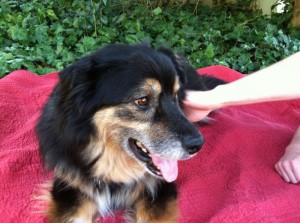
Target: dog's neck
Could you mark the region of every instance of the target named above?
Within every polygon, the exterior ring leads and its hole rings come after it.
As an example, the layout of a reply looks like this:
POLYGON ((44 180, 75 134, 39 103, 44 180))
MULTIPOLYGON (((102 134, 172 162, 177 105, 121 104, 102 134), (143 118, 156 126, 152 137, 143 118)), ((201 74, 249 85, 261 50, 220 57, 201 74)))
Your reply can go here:
POLYGON ((138 181, 137 181, 133 179, 131 183, 117 182, 112 181, 101 177, 93 177, 92 180, 93 181, 96 188, 101 190, 105 186, 109 185, 113 190, 120 187, 125 186, 135 187, 135 186, 143 184, 145 186, 145 190, 147 187, 148 189, 153 188, 153 184, 157 184, 156 183, 161 180, 157 178, 148 173, 145 173, 144 177, 138 181))

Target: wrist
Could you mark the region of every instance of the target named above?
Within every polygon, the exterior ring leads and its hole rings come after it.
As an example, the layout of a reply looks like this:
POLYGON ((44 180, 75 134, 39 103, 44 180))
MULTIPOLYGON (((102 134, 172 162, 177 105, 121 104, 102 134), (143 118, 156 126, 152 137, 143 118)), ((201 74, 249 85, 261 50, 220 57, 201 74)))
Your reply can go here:
POLYGON ((299 154, 300 156, 300 144, 294 143, 289 144, 286 148, 285 153, 286 154, 299 154))
POLYGON ((206 110, 214 110, 220 108, 221 108, 220 99, 220 98, 217 92, 217 88, 220 86, 217 86, 217 87, 211 90, 203 91, 190 91, 190 90, 186 92, 185 104, 192 108, 206 110))
POLYGON ((230 97, 228 93, 229 93, 227 88, 227 84, 223 85, 219 85, 212 90, 208 92, 210 92, 210 97, 209 97, 212 102, 213 108, 214 109, 218 109, 229 106, 231 103, 230 97))

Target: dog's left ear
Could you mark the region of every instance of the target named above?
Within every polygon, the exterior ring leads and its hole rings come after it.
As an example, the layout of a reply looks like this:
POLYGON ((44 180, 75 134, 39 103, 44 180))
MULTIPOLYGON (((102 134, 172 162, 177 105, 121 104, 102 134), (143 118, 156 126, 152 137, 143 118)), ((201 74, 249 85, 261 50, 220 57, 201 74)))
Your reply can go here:
POLYGON ((88 113, 94 110, 101 105, 102 101, 101 95, 99 96, 100 92, 106 91, 105 86, 100 87, 101 83, 100 82, 105 75, 110 72, 114 69, 119 66, 119 61, 115 60, 108 60, 111 58, 104 57, 102 51, 97 52, 79 60, 66 68, 59 73, 59 79, 60 77, 59 86, 59 91, 61 98, 68 99, 64 104, 68 103, 72 104, 74 109, 76 109, 81 113, 88 113), (95 89, 100 88, 97 90, 95 89))
POLYGON ((179 79, 182 85, 186 84, 187 80, 186 73, 186 69, 188 65, 183 57, 180 56, 174 53, 171 49, 161 46, 158 50, 158 52, 160 52, 164 54, 170 58, 174 65, 176 69, 178 76, 179 74, 179 79))

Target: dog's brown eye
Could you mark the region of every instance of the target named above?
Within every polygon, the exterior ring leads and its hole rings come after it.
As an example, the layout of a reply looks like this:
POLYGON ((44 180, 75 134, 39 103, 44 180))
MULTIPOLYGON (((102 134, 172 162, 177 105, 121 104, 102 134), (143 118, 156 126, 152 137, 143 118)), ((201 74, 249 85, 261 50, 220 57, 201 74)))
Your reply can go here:
POLYGON ((138 99, 134 102, 139 106, 142 107, 144 107, 149 105, 149 99, 147 97, 143 97, 138 99))

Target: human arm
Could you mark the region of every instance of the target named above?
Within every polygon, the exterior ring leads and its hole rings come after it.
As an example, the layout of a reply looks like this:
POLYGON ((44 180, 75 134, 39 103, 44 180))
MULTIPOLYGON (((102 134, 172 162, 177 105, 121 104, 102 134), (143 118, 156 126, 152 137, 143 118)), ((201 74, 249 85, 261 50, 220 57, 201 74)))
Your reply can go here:
MULTIPOLYGON (((185 112, 190 121, 199 121, 209 114, 213 110, 229 106, 255 103, 269 101, 294 99, 295 98, 300 98, 300 71, 298 67, 300 66, 300 51, 284 60, 264 69, 231 83, 225 85, 221 85, 212 90, 204 92, 197 92, 193 91, 187 92, 186 102, 184 100, 185 112)), ((299 127, 290 143, 287 147, 284 156, 276 163, 275 168, 276 170, 286 182, 296 183, 300 183, 300 127, 299 127)))
POLYGON ((186 99, 184 102, 185 113, 189 120, 193 122, 203 119, 210 111, 229 106, 256 103, 268 101, 283 100, 296 98, 300 98, 300 72, 298 67, 300 66, 300 51, 273 65, 233 82, 223 85, 218 86, 214 89, 209 91, 186 91, 186 99))

